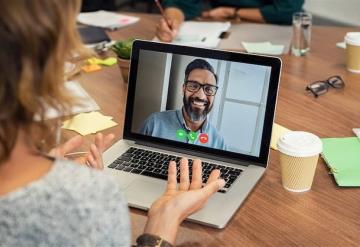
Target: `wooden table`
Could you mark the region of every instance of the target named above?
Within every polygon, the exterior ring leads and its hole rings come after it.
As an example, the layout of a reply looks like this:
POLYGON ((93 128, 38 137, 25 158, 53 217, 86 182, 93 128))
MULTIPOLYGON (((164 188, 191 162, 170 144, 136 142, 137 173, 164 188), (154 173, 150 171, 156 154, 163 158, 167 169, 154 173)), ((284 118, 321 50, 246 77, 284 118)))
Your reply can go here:
MULTIPOLYGON (((183 223, 178 233, 177 244, 183 246, 321 246, 360 246, 360 188, 341 188, 337 187, 324 162, 320 159, 311 191, 304 193, 291 193, 283 189, 281 182, 278 152, 272 150, 270 154, 270 161, 267 171, 244 204, 238 211, 225 229, 219 230, 188 222, 183 223)), ((355 127, 360 127, 360 76, 346 71, 345 66, 345 51, 335 47, 335 43, 342 40, 346 32, 355 29, 332 27, 313 27, 311 51, 306 57, 296 57, 288 55, 282 56, 283 66, 276 116, 276 122, 290 129, 309 131, 321 137, 342 137, 353 136, 351 129, 355 127), (308 83, 318 80, 326 79, 333 75, 341 75, 347 85, 344 90, 330 89, 328 93, 317 98, 305 93, 305 88, 308 83)), ((127 85, 123 81, 117 65, 94 73, 82 75, 79 79, 83 86, 93 97, 100 106, 104 114, 113 116, 119 125, 103 132, 107 133, 115 133, 120 139, 122 135, 127 85)), ((115 39, 134 37, 149 39, 153 38, 157 21, 160 16, 150 15, 138 15, 142 18, 139 23, 109 34, 115 39)), ((146 219, 146 213, 140 210, 131 209, 132 231, 133 240, 142 232, 146 219)))

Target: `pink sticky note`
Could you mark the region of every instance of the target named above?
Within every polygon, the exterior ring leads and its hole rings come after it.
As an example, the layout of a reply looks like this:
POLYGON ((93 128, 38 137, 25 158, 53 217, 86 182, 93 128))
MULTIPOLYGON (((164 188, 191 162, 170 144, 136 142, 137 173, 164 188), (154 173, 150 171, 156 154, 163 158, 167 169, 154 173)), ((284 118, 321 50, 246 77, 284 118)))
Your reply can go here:
POLYGON ((129 21, 129 19, 127 18, 123 18, 119 20, 121 23, 128 23, 129 21))

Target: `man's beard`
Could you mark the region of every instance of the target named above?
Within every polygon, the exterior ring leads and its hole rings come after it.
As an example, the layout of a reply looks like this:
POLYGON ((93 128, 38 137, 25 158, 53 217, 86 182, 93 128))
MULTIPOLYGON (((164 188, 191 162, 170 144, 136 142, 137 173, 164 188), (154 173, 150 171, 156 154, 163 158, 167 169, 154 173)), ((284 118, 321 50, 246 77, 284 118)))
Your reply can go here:
POLYGON ((204 100, 197 97, 192 97, 186 98, 185 94, 183 97, 183 102, 185 110, 188 115, 193 122, 201 121, 205 120, 205 119, 207 115, 211 110, 212 109, 212 105, 208 100, 204 100), (205 105, 204 109, 193 108, 191 102, 195 101, 204 102, 205 105))

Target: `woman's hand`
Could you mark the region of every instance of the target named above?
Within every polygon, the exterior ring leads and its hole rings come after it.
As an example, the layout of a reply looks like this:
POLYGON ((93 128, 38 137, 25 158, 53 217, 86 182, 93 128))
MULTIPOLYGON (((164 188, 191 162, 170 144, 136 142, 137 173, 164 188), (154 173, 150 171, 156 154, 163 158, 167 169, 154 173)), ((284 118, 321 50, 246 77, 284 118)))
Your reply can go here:
POLYGON ((182 159, 180 162, 180 183, 177 187, 176 170, 176 164, 172 160, 169 165, 168 174, 168 179, 167 188, 164 194, 157 200, 152 205, 148 213, 148 220, 144 232, 160 236, 164 239, 173 244, 175 243, 176 235, 179 226, 182 221, 189 216, 202 208, 210 197, 225 185, 225 181, 223 179, 219 179, 220 174, 220 170, 213 170, 210 175, 205 187, 202 186, 202 168, 200 159, 194 160, 192 170, 192 180, 189 179, 189 169, 187 159, 182 159))
POLYGON ((208 11, 204 11, 202 14, 202 17, 206 18, 215 19, 226 19, 233 18, 235 15, 236 8, 230 7, 218 7, 208 11))
POLYGON ((98 169, 103 169, 104 167, 102 158, 102 154, 110 145, 114 138, 114 134, 110 134, 104 137, 101 133, 97 133, 95 137, 95 142, 90 145, 89 151, 85 152, 74 152, 83 145, 83 136, 78 135, 70 139, 63 144, 53 149, 49 153, 49 155, 54 157, 69 158, 73 155, 80 154, 84 154, 79 157, 79 156, 73 160, 78 163, 87 165, 90 167, 98 169))

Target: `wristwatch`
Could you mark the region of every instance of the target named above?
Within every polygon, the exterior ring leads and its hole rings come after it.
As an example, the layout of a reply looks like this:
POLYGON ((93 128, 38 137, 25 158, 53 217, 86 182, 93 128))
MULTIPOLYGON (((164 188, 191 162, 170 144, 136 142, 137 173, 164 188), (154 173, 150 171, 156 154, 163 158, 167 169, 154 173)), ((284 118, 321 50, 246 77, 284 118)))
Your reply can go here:
POLYGON ((138 247, 173 247, 173 245, 168 242, 160 237, 155 235, 144 233, 137 238, 136 241, 138 247))

